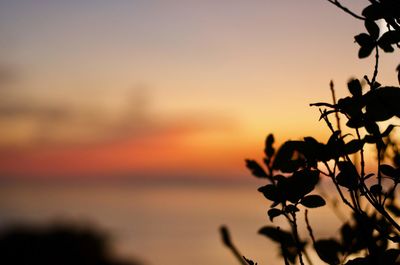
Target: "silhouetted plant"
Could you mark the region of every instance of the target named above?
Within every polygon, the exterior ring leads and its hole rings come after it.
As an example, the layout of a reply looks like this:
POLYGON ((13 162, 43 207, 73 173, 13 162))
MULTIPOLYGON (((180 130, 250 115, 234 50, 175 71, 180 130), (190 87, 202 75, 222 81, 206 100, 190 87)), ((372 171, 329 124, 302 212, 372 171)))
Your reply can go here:
MULTIPOLYGON (((268 183, 258 189, 271 204, 268 211, 270 222, 282 215, 288 222, 291 228, 287 231, 272 225, 262 227, 258 232, 279 244, 282 258, 285 264, 313 264, 306 251, 315 251, 321 260, 328 264, 344 264, 348 265, 371 264, 387 265, 400 263, 399 259, 400 227, 398 220, 400 216, 400 209, 396 199, 396 189, 400 181, 400 149, 392 133, 396 125, 378 122, 390 120, 395 117, 400 117, 400 88, 396 86, 383 86, 377 81, 379 65, 379 55, 382 51, 388 53, 394 52, 396 48, 400 48, 400 0, 370 0, 360 15, 343 6, 338 0, 327 0, 352 16, 364 22, 366 32, 355 36, 355 41, 359 46, 358 58, 365 58, 375 53, 375 60, 372 77, 364 76, 367 88, 363 89, 362 82, 357 79, 350 80, 347 85, 350 95, 336 101, 333 82, 331 86, 333 103, 324 102, 309 104, 319 108, 320 117, 326 124, 331 134, 327 143, 322 143, 311 137, 304 137, 303 140, 285 142, 276 150, 274 146, 274 138, 272 134, 268 135, 265 142, 263 166, 254 160, 246 160, 246 166, 256 178, 264 179, 268 183), (322 177, 330 178, 342 203, 351 210, 351 216, 341 225, 339 238, 320 239, 315 237, 308 215, 308 209, 324 206, 329 199, 316 193, 316 187, 322 177), (365 161, 367 146, 373 146, 376 151, 376 172, 367 172, 365 161), (310 240, 302 239, 298 231, 298 219, 304 217, 310 240), (379 28, 377 20, 382 20, 386 25, 386 29, 379 28), (346 133, 341 128, 341 119, 345 119, 346 133), (335 127, 330 120, 335 119, 335 127)), ((240 255, 236 255, 243 264, 254 264, 254 262, 240 255)), ((225 232, 228 236, 228 229, 224 227, 225 232)), ((396 70, 400 72, 400 65, 396 70)))
POLYGON ((98 230, 75 225, 56 224, 48 227, 40 227, 29 225, 19 225, 0 230, 0 264, 28 265, 26 264, 39 265, 138 265, 141 263, 116 258, 111 251, 107 236, 98 230))

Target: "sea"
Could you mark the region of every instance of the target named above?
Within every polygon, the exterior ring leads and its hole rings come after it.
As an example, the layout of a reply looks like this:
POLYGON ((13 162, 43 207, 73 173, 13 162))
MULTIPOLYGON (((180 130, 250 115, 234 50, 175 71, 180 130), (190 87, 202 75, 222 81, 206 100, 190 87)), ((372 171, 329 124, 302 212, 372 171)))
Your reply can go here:
MULTIPOLYGON (((44 226, 59 222, 90 225, 108 234, 111 238, 112 250, 116 255, 124 258, 139 260, 148 265, 174 265, 181 264, 202 265, 239 264, 234 256, 222 243, 219 229, 223 224, 229 228, 234 243, 243 255, 259 264, 272 265, 283 263, 279 256, 279 248, 273 241, 257 233, 260 228, 267 225, 289 227, 283 217, 276 218, 273 223, 268 219, 267 212, 270 204, 256 188, 265 184, 261 182, 208 181, 173 181, 93 182, 84 183, 64 182, 23 182, 1 183, 0 188, 0 231, 16 224, 31 224, 44 226)), ((309 217, 316 238, 336 237, 341 222, 328 206, 310 210, 309 217)), ((303 239, 310 241, 303 220, 304 213, 302 210, 299 214, 299 225, 303 239)), ((312 255, 311 259, 319 260, 312 255)))

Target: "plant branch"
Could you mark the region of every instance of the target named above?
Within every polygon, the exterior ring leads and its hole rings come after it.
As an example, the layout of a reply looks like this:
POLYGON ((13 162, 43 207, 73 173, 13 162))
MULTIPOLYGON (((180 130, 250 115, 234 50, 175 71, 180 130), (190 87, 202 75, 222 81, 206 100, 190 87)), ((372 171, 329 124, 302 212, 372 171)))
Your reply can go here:
POLYGON ((334 129, 330 121, 329 122, 329 117, 328 119, 327 115, 323 115, 326 113, 326 110, 322 111, 320 108, 319 110, 321 114, 321 118, 322 116, 323 118, 326 123, 328 127, 331 131, 333 134, 335 130, 334 129))
POLYGON ((326 163, 328 162, 324 162, 324 163, 327 168, 329 172, 329 175, 337 190, 343 202, 354 211, 356 211, 356 210, 352 204, 351 206, 351 204, 344 196, 335 178, 334 174, 329 167, 330 166, 326 163))
MULTIPOLYGON (((360 153, 360 161, 361 178, 363 180, 365 176, 365 163, 364 152, 364 148, 361 148, 360 153)), ((358 128, 356 128, 356 133, 358 140, 361 140, 361 136, 358 128)))
POLYGON ((222 239, 223 242, 226 247, 231 250, 233 254, 237 259, 241 265, 248 265, 246 261, 244 260, 243 256, 235 246, 232 241, 230 235, 228 228, 225 226, 221 226, 220 228, 220 232, 222 239))
POLYGON ((293 220, 291 221, 292 227, 293 232, 295 241, 298 254, 300 263, 302 265, 304 265, 303 257, 302 252, 302 247, 301 245, 299 236, 297 227, 297 223, 296 214, 294 213, 292 213, 293 220))
POLYGON ((370 85, 370 90, 375 89, 375 85, 373 84, 375 84, 378 73, 379 61, 379 50, 377 45, 375 48, 375 63, 373 75, 370 85))
POLYGON ((356 14, 352 11, 346 7, 342 5, 339 1, 335 0, 326 0, 336 6, 345 12, 349 14, 355 18, 361 20, 365 20, 365 18, 356 14))
POLYGON ((313 232, 313 231, 309 222, 308 215, 308 211, 306 208, 305 213, 305 220, 307 228, 308 231, 311 239, 314 245, 315 245, 315 238, 313 232))
MULTIPOLYGON (((334 86, 333 80, 331 80, 330 83, 330 89, 331 91, 333 104, 336 106, 337 103, 336 98, 334 86)), ((337 128, 340 132, 341 131, 340 120, 339 114, 336 110, 335 115, 337 124, 337 128)))

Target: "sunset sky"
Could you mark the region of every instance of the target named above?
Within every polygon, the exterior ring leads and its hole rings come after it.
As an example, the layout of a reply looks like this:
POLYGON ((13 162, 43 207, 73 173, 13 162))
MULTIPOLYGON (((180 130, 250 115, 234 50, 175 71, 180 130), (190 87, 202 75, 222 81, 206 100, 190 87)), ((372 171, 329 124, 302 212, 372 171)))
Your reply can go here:
MULTIPOLYGON (((251 1, 221 0, 190 1, 178 0, 109 1, 103 0, 56 1, 52 0, 20 1, 3 0, 0 6, 0 178, 168 178, 181 177, 212 178, 237 178, 247 174, 243 160, 250 157, 261 159, 265 135, 274 133, 278 142, 310 135, 322 140, 328 136, 328 130, 319 119, 318 110, 308 107, 309 102, 330 101, 329 80, 334 79, 338 96, 346 95, 346 82, 351 77, 361 77, 372 72, 372 58, 361 60, 357 58, 358 47, 352 37, 363 30, 363 24, 324 0, 255 0, 251 1)), ((394 55, 383 55, 379 80, 383 84, 396 84, 395 68, 399 62, 394 55)), ((367 1, 341 1, 358 12, 367 1)))

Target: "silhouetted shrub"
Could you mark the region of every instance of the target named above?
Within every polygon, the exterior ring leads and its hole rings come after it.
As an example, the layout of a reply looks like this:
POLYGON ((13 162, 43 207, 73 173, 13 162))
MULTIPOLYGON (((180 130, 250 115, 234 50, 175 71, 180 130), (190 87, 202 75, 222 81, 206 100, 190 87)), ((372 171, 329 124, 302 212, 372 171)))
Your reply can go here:
POLYGON ((55 225, 48 227, 38 227, 37 226, 15 226, 0 232, 0 264, 27 265, 119 265, 138 265, 138 263, 116 258, 111 254, 108 238, 102 233, 92 228, 87 228, 69 225, 55 225))
MULTIPOLYGON (((364 23, 366 31, 354 37, 359 47, 359 59, 375 54, 375 61, 372 77, 364 76, 366 88, 359 79, 351 79, 347 85, 350 95, 336 101, 333 82, 331 82, 333 103, 319 102, 310 105, 319 108, 320 120, 324 121, 332 134, 325 144, 312 137, 304 137, 303 140, 284 142, 276 151, 273 135, 268 135, 265 144, 265 157, 262 165, 254 160, 246 160, 246 166, 255 177, 263 179, 268 183, 257 190, 271 203, 268 214, 271 223, 276 218, 281 216, 287 220, 290 226, 288 231, 272 225, 262 227, 258 233, 265 236, 279 245, 284 264, 312 264, 308 252, 314 250, 321 260, 327 264, 366 265, 385 265, 400 264, 399 258, 400 228, 398 221, 400 210, 396 197, 396 189, 400 181, 400 149, 393 139, 393 130, 396 125, 378 122, 389 121, 395 117, 400 117, 400 88, 396 86, 383 86, 377 81, 380 52, 392 53, 400 46, 400 0, 371 0, 359 16, 336 0, 327 0, 331 3, 364 23), (323 207, 328 199, 315 192, 320 178, 329 178, 336 190, 341 203, 353 213, 341 226, 339 236, 328 238, 316 238, 308 219, 308 209, 323 207), (368 146, 373 146, 376 151, 376 172, 366 172, 365 158, 368 146), (302 239, 298 232, 298 218, 304 218, 309 233, 309 239, 302 239), (378 27, 377 20, 385 21, 386 26, 385 31, 378 27), (345 132, 341 128, 341 123, 345 120, 345 132)), ((242 264, 254 264, 254 262, 242 256, 232 243, 227 244, 226 238, 230 238, 227 228, 223 227, 225 245, 232 249, 242 264)))

